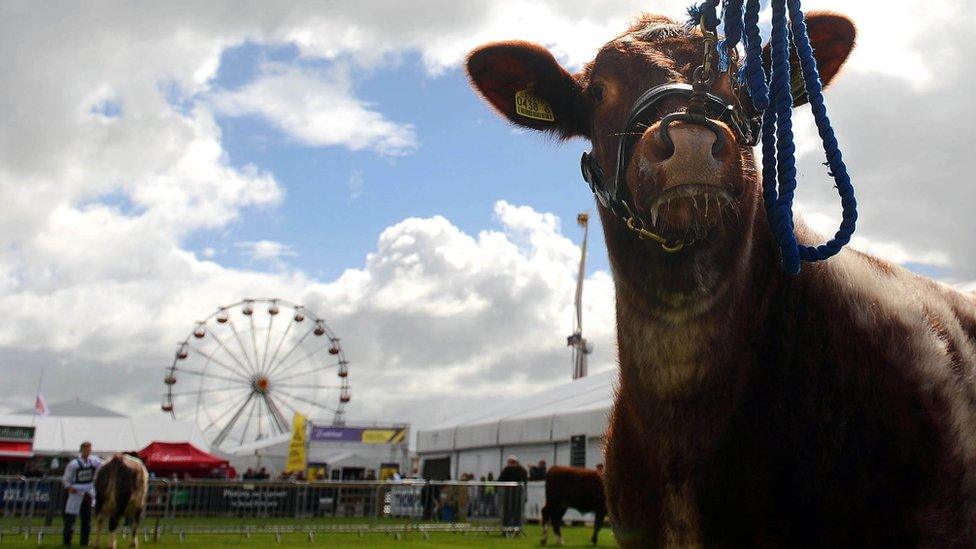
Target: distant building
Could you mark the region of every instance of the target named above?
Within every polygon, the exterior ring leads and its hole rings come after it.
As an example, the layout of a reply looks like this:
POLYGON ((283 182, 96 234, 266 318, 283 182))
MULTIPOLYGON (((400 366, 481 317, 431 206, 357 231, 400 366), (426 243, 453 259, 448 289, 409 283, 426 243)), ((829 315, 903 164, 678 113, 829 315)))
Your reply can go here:
POLYGON ((508 455, 515 455, 526 468, 544 459, 548 465, 572 465, 592 468, 603 461, 604 434, 614 396, 613 382, 616 378, 616 368, 587 376, 536 394, 516 399, 500 398, 497 404, 481 408, 474 412, 462 415, 434 428, 418 431, 416 451, 422 477, 435 480, 457 479, 462 473, 470 473, 479 478, 491 472, 497 477, 508 455))
POLYGON ((74 399, 50 404, 48 416, 35 416, 32 409, 10 414, 0 414, 0 474, 19 474, 26 471, 48 473, 61 467, 65 459, 77 453, 81 442, 88 440, 93 443, 93 452, 100 455, 109 455, 116 452, 137 451, 154 441, 169 442, 188 442, 202 449, 209 450, 209 445, 194 421, 175 421, 166 417, 144 418, 133 418, 80 399, 74 399))

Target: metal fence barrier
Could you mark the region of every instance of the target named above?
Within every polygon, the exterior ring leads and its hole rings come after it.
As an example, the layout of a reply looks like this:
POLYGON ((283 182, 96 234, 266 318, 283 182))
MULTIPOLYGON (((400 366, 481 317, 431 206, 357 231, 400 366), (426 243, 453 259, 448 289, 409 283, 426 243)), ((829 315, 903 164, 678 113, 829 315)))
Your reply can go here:
MULTIPOLYGON (((279 541, 282 534, 303 533, 313 540, 316 533, 335 532, 358 533, 383 532, 398 536, 416 531, 427 537, 430 532, 480 532, 519 535, 524 521, 525 485, 512 482, 435 481, 413 480, 391 481, 297 481, 185 480, 151 479, 149 485, 145 513, 141 529, 146 539, 163 535, 177 535, 181 540, 187 535, 196 533, 273 534, 279 541)), ((0 477, 0 541, 6 536, 36 537, 40 543, 44 536, 60 533, 66 495, 59 478, 0 477)))

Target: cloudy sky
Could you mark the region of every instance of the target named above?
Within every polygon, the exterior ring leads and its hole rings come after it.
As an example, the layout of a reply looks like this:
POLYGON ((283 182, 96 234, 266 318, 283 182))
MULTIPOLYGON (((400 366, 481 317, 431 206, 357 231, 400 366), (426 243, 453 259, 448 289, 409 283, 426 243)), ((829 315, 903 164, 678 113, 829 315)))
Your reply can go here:
MULTIPOLYGON (((344 339, 353 390, 349 420, 407 420, 419 429, 491 400, 523 394, 570 379, 571 368, 565 337, 571 329, 572 294, 580 235, 574 215, 595 208, 577 169, 584 141, 559 144, 513 128, 495 117, 470 91, 460 65, 467 50, 489 40, 519 38, 543 42, 568 67, 577 68, 642 9, 681 17, 688 1, 364 1, 356 2, 0 3, 0 308, 0 408, 29 407, 41 370, 48 401, 80 397, 135 415, 158 415, 163 375, 177 342, 218 306, 250 296, 280 296, 312 307, 344 339)), ((974 2, 896 0, 882 3, 806 0, 804 8, 847 12, 859 26, 859 47, 827 99, 858 193, 861 215, 855 244, 931 276, 968 287, 976 277, 976 201, 972 67, 976 46, 964 24, 972 20, 974 2)), ((596 345, 591 370, 613 367, 613 299, 602 235, 594 225, 585 299, 587 336, 596 345)), ((840 215, 809 117, 799 117, 800 206, 813 225, 832 232, 840 215)))

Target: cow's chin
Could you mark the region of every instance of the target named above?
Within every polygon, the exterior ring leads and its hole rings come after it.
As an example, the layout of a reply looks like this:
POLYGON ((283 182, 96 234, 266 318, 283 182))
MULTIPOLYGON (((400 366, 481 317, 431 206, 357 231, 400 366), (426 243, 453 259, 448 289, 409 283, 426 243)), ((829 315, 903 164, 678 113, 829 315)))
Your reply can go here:
POLYGON ((709 240, 711 234, 738 215, 738 208, 735 197, 725 188, 709 184, 683 184, 667 188, 654 198, 647 209, 647 219, 651 224, 651 230, 671 241, 689 243, 709 240))

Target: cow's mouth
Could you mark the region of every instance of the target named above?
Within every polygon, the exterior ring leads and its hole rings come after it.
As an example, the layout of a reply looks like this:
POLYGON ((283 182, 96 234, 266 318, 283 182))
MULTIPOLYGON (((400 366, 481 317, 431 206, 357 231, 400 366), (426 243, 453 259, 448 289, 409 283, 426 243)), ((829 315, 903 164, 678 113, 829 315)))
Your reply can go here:
POLYGON ((671 185, 653 198, 648 208, 648 220, 655 231, 669 238, 685 240, 691 238, 699 240, 707 236, 708 232, 730 215, 736 215, 737 207, 734 195, 725 187, 702 183, 671 185))

